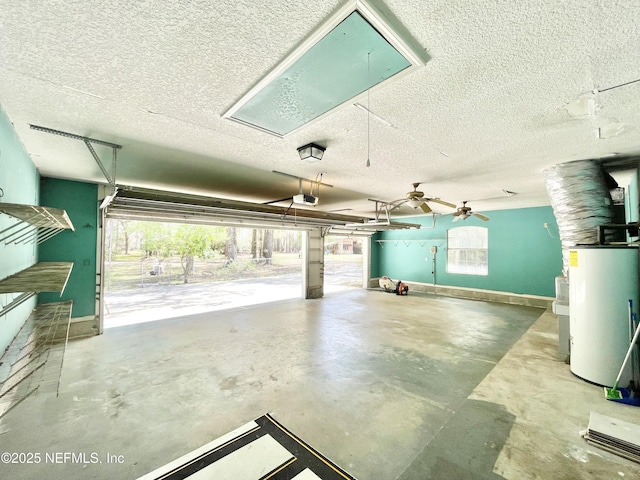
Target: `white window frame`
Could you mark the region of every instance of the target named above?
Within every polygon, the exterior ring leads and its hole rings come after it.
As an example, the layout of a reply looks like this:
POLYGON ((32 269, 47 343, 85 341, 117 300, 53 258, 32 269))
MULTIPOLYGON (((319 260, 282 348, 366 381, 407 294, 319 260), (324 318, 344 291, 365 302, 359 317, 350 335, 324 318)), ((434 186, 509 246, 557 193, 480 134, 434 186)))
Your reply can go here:
POLYGON ((488 230, 486 227, 474 226, 463 226, 449 229, 447 232, 447 262, 446 269, 447 273, 482 276, 488 276, 488 230))

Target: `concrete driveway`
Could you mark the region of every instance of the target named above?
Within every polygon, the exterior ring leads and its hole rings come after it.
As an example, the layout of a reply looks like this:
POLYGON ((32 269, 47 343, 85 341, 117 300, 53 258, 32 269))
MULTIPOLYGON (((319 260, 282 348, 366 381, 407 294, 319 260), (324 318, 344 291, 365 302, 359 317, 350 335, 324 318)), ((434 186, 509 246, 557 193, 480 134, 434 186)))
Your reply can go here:
MULTIPOLYGON (((240 308, 265 303, 302 297, 301 274, 283 276, 208 283, 173 285, 156 285, 129 290, 106 292, 105 297, 104 328, 112 328, 127 325, 233 308, 240 308)), ((355 288, 357 287, 341 285, 349 280, 353 283, 353 277, 360 276, 362 273, 341 271, 339 275, 330 273, 325 275, 325 294, 340 290, 355 288)))

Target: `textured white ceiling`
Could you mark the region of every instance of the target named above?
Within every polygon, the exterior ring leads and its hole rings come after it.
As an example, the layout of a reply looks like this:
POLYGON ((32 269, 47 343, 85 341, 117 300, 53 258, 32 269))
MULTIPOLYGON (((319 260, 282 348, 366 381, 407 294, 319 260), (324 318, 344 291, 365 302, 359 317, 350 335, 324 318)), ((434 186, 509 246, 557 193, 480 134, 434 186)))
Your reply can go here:
MULTIPOLYGON (((390 200, 403 197, 413 182, 425 182, 419 189, 454 203, 469 199, 474 211, 549 204, 541 172, 552 164, 613 154, 640 155, 640 83, 594 93, 640 78, 640 3, 636 0, 543 0, 515 2, 511 0, 403 0, 371 1, 393 26, 432 57, 425 66, 369 95, 369 109, 385 121, 371 117, 367 136, 367 112, 353 106, 344 107, 283 139, 234 123, 220 116, 342 5, 341 1, 295 2, 284 0, 101 1, 61 0, 22 2, 0 0, 0 102, 42 175, 97 182, 106 181, 83 143, 31 130, 29 123, 121 144, 117 173, 117 183, 262 202, 297 194, 298 182, 271 170, 313 179, 323 171, 323 180, 336 188, 321 190, 319 210, 352 208, 354 213, 372 212, 371 198, 390 200), (295 148, 312 141, 328 147, 322 162, 310 165, 299 161, 295 148), (566 105, 584 95, 593 100, 594 113, 571 117, 566 105), (596 130, 619 122, 626 126, 619 135, 599 140, 596 130), (517 196, 500 198, 502 188, 517 192, 517 196), (365 166, 369 151, 371 168, 365 166)), ((109 149, 97 148, 99 154, 110 161, 109 149)), ((353 102, 367 103, 366 94, 353 102)))

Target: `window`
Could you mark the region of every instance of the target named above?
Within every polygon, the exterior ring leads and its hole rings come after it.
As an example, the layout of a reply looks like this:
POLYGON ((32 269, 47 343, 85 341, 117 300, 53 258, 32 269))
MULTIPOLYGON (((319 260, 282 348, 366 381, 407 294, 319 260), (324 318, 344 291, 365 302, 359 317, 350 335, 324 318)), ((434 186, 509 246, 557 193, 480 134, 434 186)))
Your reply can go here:
POLYGON ((469 226, 449 229, 447 233, 447 272, 451 273, 475 275, 488 275, 488 230, 484 227, 469 226))

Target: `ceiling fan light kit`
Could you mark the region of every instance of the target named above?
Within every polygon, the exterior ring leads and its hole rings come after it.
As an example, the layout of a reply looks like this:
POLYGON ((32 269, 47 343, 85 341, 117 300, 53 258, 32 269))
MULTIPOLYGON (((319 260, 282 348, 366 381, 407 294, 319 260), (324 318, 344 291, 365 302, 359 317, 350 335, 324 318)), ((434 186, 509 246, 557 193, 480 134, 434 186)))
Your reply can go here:
POLYGON ((416 209, 422 205, 423 203, 424 202, 420 199, 416 198, 411 198, 407 200, 407 204, 413 208, 416 209))
POLYGON ((460 219, 465 220, 471 216, 474 216, 478 218, 483 221, 488 221, 489 217, 479 213, 473 212, 471 208, 466 205, 468 201, 462 201, 463 205, 457 209, 457 211, 453 213, 453 222, 460 220, 460 219))
POLYGON ((415 209, 420 208, 425 213, 434 213, 427 203, 432 202, 451 208, 456 208, 455 205, 437 198, 433 198, 425 197, 425 193, 416 189, 422 183, 412 183, 414 190, 406 193, 405 198, 389 202, 391 209, 389 210, 393 210, 405 204, 415 209))

